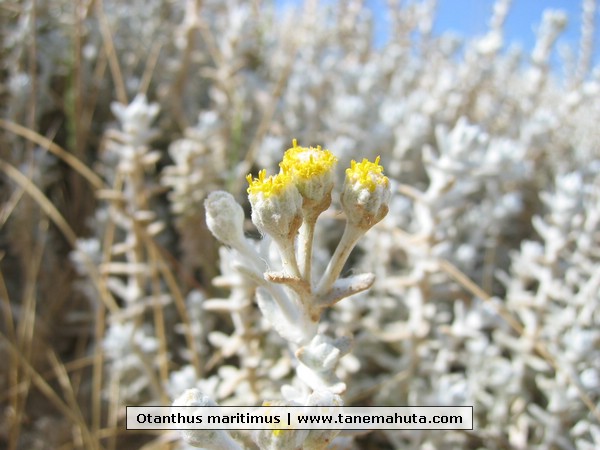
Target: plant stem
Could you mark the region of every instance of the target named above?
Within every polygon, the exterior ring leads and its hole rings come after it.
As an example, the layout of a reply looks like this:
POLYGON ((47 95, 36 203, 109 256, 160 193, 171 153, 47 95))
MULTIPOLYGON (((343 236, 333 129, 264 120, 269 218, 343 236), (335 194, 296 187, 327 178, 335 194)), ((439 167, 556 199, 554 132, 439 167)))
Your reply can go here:
POLYGON ((274 239, 274 240, 278 247, 282 258, 283 267, 284 271, 288 272, 292 276, 300 278, 300 272, 295 254, 294 241, 293 239, 274 239))
POLYGON ((316 221, 316 217, 306 217, 300 229, 299 240, 299 261, 300 272, 305 281, 310 285, 311 283, 312 250, 316 221))
POLYGON ((365 230, 347 222, 343 235, 327 267, 325 272, 318 285, 315 294, 318 297, 327 293, 331 288, 339 276, 342 270, 344 265, 352 250, 358 241, 364 234, 365 230))

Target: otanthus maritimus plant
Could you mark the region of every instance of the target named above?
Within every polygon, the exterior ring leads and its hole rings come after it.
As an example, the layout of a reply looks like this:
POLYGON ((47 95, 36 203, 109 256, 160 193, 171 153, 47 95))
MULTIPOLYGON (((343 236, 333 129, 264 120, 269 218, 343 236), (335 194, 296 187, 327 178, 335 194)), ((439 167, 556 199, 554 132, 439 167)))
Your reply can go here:
MULTIPOLYGON (((257 301, 262 314, 289 344, 297 357, 295 387, 285 386, 281 390, 287 405, 332 404, 343 405, 340 395, 347 389, 345 383, 336 377, 335 370, 340 358, 349 352, 352 344, 349 336, 333 338, 318 331, 323 311, 344 298, 368 289, 374 283, 374 275, 369 273, 340 278, 343 267, 359 238, 386 215, 391 194, 389 182, 377 157, 374 163, 365 159, 358 163, 353 160, 347 170, 340 199, 346 218, 346 228, 320 280, 313 279, 312 266, 313 239, 317 219, 331 204, 337 158, 329 151, 320 147, 300 147, 294 139, 293 147, 287 150, 280 164, 280 173, 268 177, 265 170, 261 170, 256 178, 248 175, 248 191, 252 212, 252 221, 266 240, 272 240, 280 255, 281 270, 272 270, 268 263, 269 255, 259 253, 253 243, 243 233, 244 214, 242 208, 229 193, 221 191, 211 192, 206 201, 207 225, 215 237, 238 252, 239 259, 237 269, 257 286, 257 301)), ((253 437, 260 448, 297 448, 298 442, 304 442, 304 448, 323 449, 335 436, 337 432, 313 432, 288 430, 284 433, 258 433, 253 437)), ((202 431, 185 433, 184 439, 192 445, 202 441, 202 431)), ((202 395, 196 390, 188 390, 182 396, 202 395)))
MULTIPOLYGON (((348 386, 342 397, 346 405, 473 405, 476 418, 472 432, 374 431, 363 437, 335 436, 336 448, 394 448, 463 449, 548 448, 592 450, 600 448, 600 220, 600 69, 596 55, 598 0, 564 2, 563 11, 540 12, 547 2, 500 0, 485 3, 490 19, 479 35, 461 37, 434 27, 436 0, 387 1, 388 39, 374 43, 384 26, 365 1, 306 1, 302 9, 280 9, 281 2, 236 0, 1 1, 0 116, 0 358, 0 442, 3 448, 161 448, 174 434, 123 432, 125 404, 162 404, 195 387, 219 404, 253 406, 263 400, 309 402, 307 380, 340 388, 338 378, 348 386), (309 205, 308 197, 327 196, 332 161, 323 159, 321 185, 309 169, 294 176, 302 197, 302 223, 296 235, 295 256, 300 275, 315 293, 346 224, 339 196, 350 159, 381 157, 393 193, 385 219, 360 238, 349 258, 352 274, 370 272, 378 277, 374 286, 324 311, 316 330, 291 286, 264 280, 264 272, 293 277, 271 236, 251 241, 240 232, 245 254, 214 239, 204 221, 207 194, 221 188, 233 194, 214 198, 215 208, 232 201, 247 229, 251 224, 244 175, 265 167, 265 179, 277 173, 289 136, 335 150, 337 186, 331 195, 339 214, 309 205), (524 6, 540 10, 522 31, 535 34, 533 45, 514 46, 514 20, 524 6), (313 194, 301 188, 301 174, 318 188, 313 194), (257 285, 260 303, 273 310, 268 321, 257 306, 257 285), (298 341, 288 345, 269 322, 298 341), (317 215, 312 225, 306 212, 317 215)), ((250 436, 231 435, 243 446, 255 450, 250 436)), ((294 146, 300 160, 321 153, 294 146)), ((335 264, 330 264, 334 290, 342 285, 335 264)), ((297 167, 292 157, 287 174, 297 167)))

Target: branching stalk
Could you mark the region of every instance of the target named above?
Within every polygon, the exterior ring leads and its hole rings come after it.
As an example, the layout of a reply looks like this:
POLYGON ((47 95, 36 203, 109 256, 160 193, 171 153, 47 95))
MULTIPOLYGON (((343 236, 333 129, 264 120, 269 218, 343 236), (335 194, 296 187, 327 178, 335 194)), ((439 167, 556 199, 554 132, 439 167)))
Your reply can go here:
POLYGON ((339 276, 352 250, 358 241, 364 234, 365 230, 347 222, 343 235, 327 267, 325 272, 318 285, 315 293, 317 297, 319 297, 327 293, 331 288, 339 276))

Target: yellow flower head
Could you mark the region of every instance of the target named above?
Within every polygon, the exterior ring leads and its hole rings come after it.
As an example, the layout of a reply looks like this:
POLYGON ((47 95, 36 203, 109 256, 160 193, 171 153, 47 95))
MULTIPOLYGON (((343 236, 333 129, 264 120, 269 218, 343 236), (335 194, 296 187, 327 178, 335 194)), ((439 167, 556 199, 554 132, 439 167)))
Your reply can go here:
POLYGON ((330 206, 331 199, 331 192, 333 188, 334 178, 334 169, 337 159, 330 151, 324 150, 320 147, 304 147, 298 146, 297 142, 294 138, 293 143, 293 147, 287 150, 280 165, 282 172, 290 175, 305 201, 306 212, 315 217, 330 206))
POLYGON ((250 195, 262 193, 265 198, 282 195, 289 187, 293 185, 292 177, 288 174, 282 173, 272 176, 266 177, 266 170, 264 169, 259 172, 258 177, 253 179, 251 174, 248 174, 246 178, 249 184, 247 191, 250 195))
POLYGON ((298 146, 296 138, 293 141, 293 147, 289 149, 285 152, 283 160, 280 164, 282 171, 302 180, 306 180, 330 173, 338 159, 328 150, 324 150, 319 146, 315 147, 304 147, 298 146))
POLYGON ((381 158, 377 157, 374 163, 364 159, 359 163, 351 160, 351 167, 346 170, 346 177, 340 200, 348 221, 366 230, 381 220, 387 214, 389 201, 391 194, 389 180, 383 173, 383 167, 378 164, 381 158))
POLYGON ((252 179, 251 175, 247 175, 249 200, 252 207, 252 221, 262 233, 268 234, 275 239, 290 239, 294 236, 302 222, 302 198, 290 175, 283 173, 267 177, 264 169, 258 173, 258 178, 252 179))
POLYGON ((366 159, 359 163, 354 160, 351 161, 351 167, 346 170, 346 178, 353 184, 358 185, 362 188, 374 192, 378 185, 385 187, 389 186, 389 180, 383 173, 384 168, 379 163, 380 159, 379 155, 374 162, 371 162, 366 159))

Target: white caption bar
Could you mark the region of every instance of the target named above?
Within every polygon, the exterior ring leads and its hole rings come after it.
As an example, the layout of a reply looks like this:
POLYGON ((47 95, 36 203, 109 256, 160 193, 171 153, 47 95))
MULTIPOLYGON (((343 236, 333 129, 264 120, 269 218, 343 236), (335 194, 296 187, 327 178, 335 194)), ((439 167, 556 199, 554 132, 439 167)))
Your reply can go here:
POLYGON ((368 430, 372 429, 421 430, 473 430, 473 406, 433 407, 291 407, 273 406, 251 407, 220 406, 210 407, 137 407, 127 406, 126 411, 127 430, 149 429, 153 430, 214 429, 230 430, 291 429, 327 429, 368 430))

